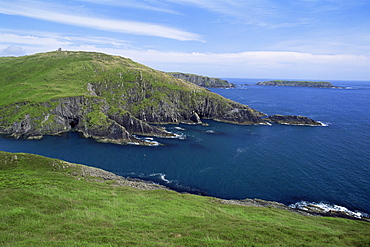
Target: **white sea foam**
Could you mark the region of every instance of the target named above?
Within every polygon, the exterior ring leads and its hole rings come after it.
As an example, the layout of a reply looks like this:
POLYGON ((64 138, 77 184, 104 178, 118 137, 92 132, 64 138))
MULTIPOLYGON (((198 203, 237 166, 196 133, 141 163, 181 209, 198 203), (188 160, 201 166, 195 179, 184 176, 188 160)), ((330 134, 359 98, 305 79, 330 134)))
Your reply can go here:
POLYGON ((327 127, 332 123, 326 122, 317 121, 321 124, 323 125, 321 126, 327 127))
POLYGON ((248 150, 245 148, 237 148, 236 152, 237 150, 237 153, 244 153, 248 150))
POLYGON ((148 175, 151 177, 158 177, 163 181, 167 183, 170 183, 171 181, 165 178, 166 174, 162 173, 153 173, 148 175))
POLYGON ((182 131, 187 130, 181 127, 173 127, 177 130, 181 130, 182 131))
POLYGON ((349 216, 355 217, 360 219, 364 217, 369 218, 370 216, 369 214, 363 212, 357 211, 352 211, 342 206, 320 202, 313 202, 302 201, 289 205, 289 207, 303 210, 308 211, 312 210, 315 211, 322 213, 334 212, 338 212, 343 213, 349 216))
POLYGON ((186 139, 186 135, 182 133, 179 134, 173 133, 175 136, 171 138, 173 138, 182 140, 186 139))
MULTIPOLYGON (((141 140, 145 142, 145 145, 152 146, 158 146, 161 144, 153 139, 154 138, 148 137, 144 137, 142 138, 135 135, 133 135, 135 138, 141 140)), ((134 145, 140 145, 140 143, 138 142, 127 142, 127 144, 134 145)))
POLYGON ((136 142, 127 142, 128 145, 140 145, 140 143, 136 142))

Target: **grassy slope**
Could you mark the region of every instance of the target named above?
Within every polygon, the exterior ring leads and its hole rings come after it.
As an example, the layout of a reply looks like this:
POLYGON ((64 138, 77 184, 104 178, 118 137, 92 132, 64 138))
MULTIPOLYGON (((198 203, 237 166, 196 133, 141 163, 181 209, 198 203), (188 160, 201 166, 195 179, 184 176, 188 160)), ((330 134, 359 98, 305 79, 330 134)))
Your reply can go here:
MULTIPOLYGON (((88 52, 54 51, 56 52, 41 53, 29 56, 17 57, 0 57, 0 115, 3 119, 4 126, 9 126, 24 119, 26 113, 31 114, 31 119, 37 119, 39 126, 43 125, 44 117, 49 114, 50 108, 40 103, 57 104, 49 100, 60 98, 77 96, 94 97, 89 90, 88 83, 93 85, 98 94, 108 102, 112 114, 120 109, 129 112, 134 116, 140 118, 142 112, 156 112, 161 116, 166 112, 170 115, 180 107, 184 112, 191 112, 196 105, 205 98, 211 98, 219 103, 220 107, 227 107, 232 101, 221 96, 210 92, 203 88, 173 77, 167 74, 150 68, 123 57, 107 55, 102 53, 88 52), (32 102, 27 104, 13 105, 20 102, 32 102)), ((102 114, 100 108, 90 114, 89 118, 99 120, 102 114)), ((54 115, 49 118, 54 120, 54 115)))
POLYGON ((219 204, 215 198, 204 197, 161 190, 144 191, 129 187, 115 186, 113 182, 95 182, 79 176, 79 167, 66 167, 62 161, 29 154, 13 154, 0 152, 0 246, 179 246, 351 246, 370 246, 370 223, 337 218, 313 217, 305 217, 282 210, 270 208, 258 208, 219 204))
POLYGON ((27 101, 38 102, 42 102, 56 98, 86 95, 91 95, 87 88, 87 83, 123 83, 123 91, 128 90, 133 86, 132 82, 137 82, 143 79, 154 86, 164 86, 173 89, 188 90, 199 89, 194 85, 180 81, 161 72, 157 71, 126 58, 108 55, 102 53, 84 52, 55 52, 41 53, 29 56, 19 57, 4 57, 0 58, 0 85, 1 89, 0 96, 1 100, 0 105, 1 106, 27 101))

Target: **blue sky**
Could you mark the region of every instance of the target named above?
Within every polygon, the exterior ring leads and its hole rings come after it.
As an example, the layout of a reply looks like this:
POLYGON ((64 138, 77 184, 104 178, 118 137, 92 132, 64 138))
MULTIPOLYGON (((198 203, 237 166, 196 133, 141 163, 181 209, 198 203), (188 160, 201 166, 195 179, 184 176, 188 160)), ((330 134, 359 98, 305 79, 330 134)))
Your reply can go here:
POLYGON ((210 0, 81 0, 77 1, 63 0, 0 0, 0 56, 19 56, 56 50, 60 47, 64 50, 96 51, 130 58, 143 64, 162 71, 177 71, 217 77, 250 78, 295 79, 336 80, 370 80, 370 0, 362 0, 210 0))

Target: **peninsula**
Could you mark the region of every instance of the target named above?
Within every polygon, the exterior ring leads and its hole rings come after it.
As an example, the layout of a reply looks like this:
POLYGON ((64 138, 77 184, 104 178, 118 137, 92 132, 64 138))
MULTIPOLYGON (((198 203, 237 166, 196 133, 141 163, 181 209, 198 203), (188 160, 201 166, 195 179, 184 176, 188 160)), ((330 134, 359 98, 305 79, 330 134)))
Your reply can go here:
POLYGON ((55 51, 20 57, 0 57, 0 64, 0 99, 0 134, 7 134, 17 138, 27 138, 32 139, 41 138, 45 135, 54 135, 72 130, 80 132, 86 137, 91 137, 103 142, 126 143, 148 145, 157 144, 136 136, 178 137, 155 124, 176 124, 180 123, 201 124, 203 119, 211 119, 223 122, 247 125, 266 125, 271 124, 263 118, 267 115, 247 106, 225 98, 205 88, 137 63, 127 58, 92 52, 55 51))
POLYGON ((259 82, 255 85, 262 86, 284 86, 303 87, 309 87, 328 88, 340 88, 342 87, 333 86, 332 83, 323 81, 318 81, 320 82, 314 81, 294 81, 276 80, 272 80, 274 81, 269 81, 259 82))

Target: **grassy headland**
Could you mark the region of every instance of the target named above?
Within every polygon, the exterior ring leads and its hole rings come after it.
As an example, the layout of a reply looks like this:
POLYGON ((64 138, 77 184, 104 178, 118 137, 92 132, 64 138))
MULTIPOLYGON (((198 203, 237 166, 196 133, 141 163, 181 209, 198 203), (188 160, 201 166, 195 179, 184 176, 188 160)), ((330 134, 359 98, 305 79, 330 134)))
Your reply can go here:
POLYGON ((192 83, 178 79, 166 73, 155 70, 135 62, 130 59, 101 53, 87 52, 56 51, 20 57, 0 57, 0 133, 11 134, 17 137, 38 137, 49 134, 55 134, 68 131, 74 128, 87 136, 103 139, 122 141, 135 141, 132 134, 159 136, 167 136, 164 130, 151 126, 147 123, 173 123, 188 122, 193 123, 197 116, 227 122, 243 124, 260 124, 265 122, 260 118, 263 114, 246 106, 220 96, 192 83))
POLYGON ((221 204, 219 199, 179 193, 167 190, 141 190, 126 186, 114 180, 105 180, 88 174, 83 166, 72 164, 58 160, 30 154, 16 154, 0 152, 0 246, 7 246, 211 246, 370 246, 370 226, 368 222, 338 218, 302 216, 281 209, 261 207, 250 207, 221 204))

